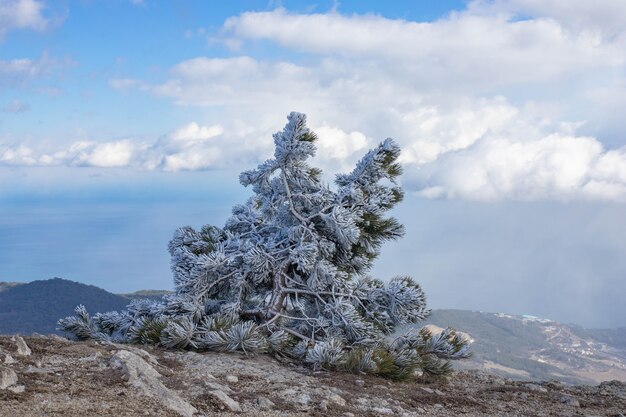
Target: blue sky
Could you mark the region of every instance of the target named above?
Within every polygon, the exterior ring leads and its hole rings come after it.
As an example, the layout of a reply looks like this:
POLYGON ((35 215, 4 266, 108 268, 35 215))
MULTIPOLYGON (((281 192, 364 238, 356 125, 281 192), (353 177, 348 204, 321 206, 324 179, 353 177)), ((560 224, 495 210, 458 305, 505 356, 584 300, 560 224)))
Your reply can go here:
POLYGON ((328 174, 347 170, 371 146, 391 135, 403 146, 404 184, 408 197, 395 213, 407 227, 407 237, 385 249, 374 272, 383 279, 398 274, 414 275, 424 285, 432 306, 532 314, 592 326, 625 326, 626 306, 619 297, 626 292, 626 146, 624 138, 626 123, 619 110, 626 106, 626 4, 622 1, 575 2, 512 0, 390 2, 358 1, 322 2, 78 1, 0 0, 0 280, 26 281, 61 276, 119 292, 172 286, 166 244, 176 226, 223 223, 232 205, 250 195, 237 181, 238 171, 251 168, 272 154, 271 134, 283 126, 288 111, 304 111, 319 138, 317 162, 328 174))
MULTIPOLYGON (((276 3, 267 1, 227 2, 158 1, 133 3, 127 0, 111 1, 74 1, 46 3, 41 14, 51 19, 44 31, 16 30, 6 34, 0 50, 0 59, 9 61, 16 58, 47 59, 50 73, 41 80, 30 80, 26 92, 22 82, 18 91, 10 87, 2 92, 3 103, 7 104, 16 99, 27 104, 31 110, 17 118, 3 118, 2 125, 8 131, 25 135, 50 136, 80 135, 83 130, 103 138, 149 135, 158 136, 189 115, 190 109, 178 109, 149 96, 121 95, 110 87, 109 80, 117 78, 141 78, 157 81, 163 79, 172 65, 197 56, 226 57, 236 55, 220 42, 210 42, 209 37, 218 36, 225 19, 247 11, 273 10, 281 6, 297 12, 327 12, 333 8, 350 13, 378 13, 389 17, 431 19, 463 6, 463 2, 424 2, 424 7, 408 7, 402 3, 385 5, 385 9, 371 8, 378 2, 320 2, 312 4, 302 1, 276 3), (54 92, 42 95, 40 90, 48 88, 54 92)), ((269 44, 258 44, 245 49, 247 55, 272 59, 286 57, 298 59, 292 52, 278 49, 269 44)), ((192 113, 197 118, 206 117, 206 111, 192 113)))

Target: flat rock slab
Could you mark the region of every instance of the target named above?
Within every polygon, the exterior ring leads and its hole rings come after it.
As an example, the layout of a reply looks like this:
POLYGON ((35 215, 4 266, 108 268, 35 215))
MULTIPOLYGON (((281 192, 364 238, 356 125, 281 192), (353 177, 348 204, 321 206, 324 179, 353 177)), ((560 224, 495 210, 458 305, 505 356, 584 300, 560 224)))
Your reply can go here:
POLYGON ((214 390, 209 392, 209 395, 219 401, 224 407, 230 411, 236 412, 240 412, 242 411, 241 407, 238 402, 229 397, 227 394, 220 390, 214 390))
POLYGON ((194 407, 182 398, 175 392, 167 388, 160 380, 160 374, 151 365, 138 355, 132 352, 125 350, 118 350, 111 358, 110 363, 112 367, 122 369, 128 378, 128 383, 138 389, 144 394, 159 400, 164 405, 171 410, 176 412, 182 416, 191 417, 198 411, 194 407))

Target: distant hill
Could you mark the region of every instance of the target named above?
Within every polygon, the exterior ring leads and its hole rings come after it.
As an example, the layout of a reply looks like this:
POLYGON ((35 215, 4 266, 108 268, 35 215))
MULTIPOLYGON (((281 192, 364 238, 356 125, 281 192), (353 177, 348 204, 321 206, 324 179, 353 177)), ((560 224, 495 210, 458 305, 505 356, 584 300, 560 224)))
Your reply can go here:
POLYGON ((584 336, 593 338, 601 342, 619 349, 626 350, 626 327, 622 327, 615 329, 586 329, 576 326, 572 326, 576 333, 584 336))
POLYGON ((128 300, 137 299, 151 299, 161 301, 163 297, 169 294, 172 294, 172 291, 162 290, 141 290, 130 293, 117 294, 123 297, 130 299, 128 300))
POLYGON ((91 313, 123 309, 129 303, 129 299, 106 291, 97 287, 58 278, 48 280, 34 281, 29 283, 9 286, 0 286, 5 288, 0 294, 0 334, 30 334, 34 332, 45 334, 56 333, 56 323, 58 319, 72 314, 77 304, 84 304, 91 313))
POLYGON ((452 327, 460 330, 472 340, 472 350, 475 354, 471 360, 458 362, 458 367, 465 369, 483 369, 514 379, 559 380, 572 383, 589 383, 615 379, 626 381, 626 328, 600 330, 596 329, 585 329, 579 326, 562 324, 554 321, 535 317, 461 310, 435 310, 425 323, 439 327, 452 327))

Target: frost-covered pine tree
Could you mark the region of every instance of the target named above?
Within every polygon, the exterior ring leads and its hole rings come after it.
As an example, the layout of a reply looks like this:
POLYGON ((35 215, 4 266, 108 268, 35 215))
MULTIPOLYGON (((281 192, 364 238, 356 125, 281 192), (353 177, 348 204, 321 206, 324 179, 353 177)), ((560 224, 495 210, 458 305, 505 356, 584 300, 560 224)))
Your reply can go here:
POLYGON ((132 302, 126 311, 89 315, 81 305, 74 316, 60 320, 60 329, 73 333, 79 339, 91 338, 118 342, 159 344, 168 348, 274 353, 300 360, 318 368, 339 368, 400 378, 409 377, 418 368, 430 374, 446 373, 450 368, 448 360, 468 357, 468 345, 450 329, 435 336, 425 330, 410 332, 393 340, 389 337, 398 326, 418 322, 428 315, 423 290, 410 277, 396 277, 387 282, 370 277, 368 273, 384 242, 402 237, 403 226, 385 213, 402 200, 403 194, 396 181, 402 170, 397 161, 401 149, 392 139, 387 139, 366 154, 349 174, 337 174, 333 188, 321 180, 321 171, 306 162, 315 154, 315 134, 307 128, 305 115, 291 112, 284 130, 274 135, 275 148, 274 157, 240 175, 240 183, 251 188, 254 194, 245 204, 235 206, 224 227, 204 226, 199 232, 187 226, 177 230, 169 245, 176 292, 161 302, 145 300, 132 302))

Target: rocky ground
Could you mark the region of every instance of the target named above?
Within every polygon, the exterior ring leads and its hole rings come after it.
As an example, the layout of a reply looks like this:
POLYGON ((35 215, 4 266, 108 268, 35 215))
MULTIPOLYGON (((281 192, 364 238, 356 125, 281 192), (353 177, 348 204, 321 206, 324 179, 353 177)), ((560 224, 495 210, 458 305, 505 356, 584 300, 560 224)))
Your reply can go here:
POLYGON ((243 355, 168 351, 156 348, 89 342, 70 342, 57 336, 20 338, 0 337, 0 416, 209 416, 218 415, 290 416, 303 415, 336 416, 575 416, 623 416, 626 412, 626 383, 614 381, 594 386, 568 386, 555 382, 536 383, 513 381, 492 375, 473 371, 462 371, 443 381, 392 382, 379 378, 339 373, 318 372, 284 363, 263 355, 248 357, 243 355))

